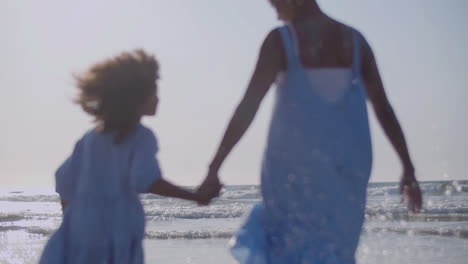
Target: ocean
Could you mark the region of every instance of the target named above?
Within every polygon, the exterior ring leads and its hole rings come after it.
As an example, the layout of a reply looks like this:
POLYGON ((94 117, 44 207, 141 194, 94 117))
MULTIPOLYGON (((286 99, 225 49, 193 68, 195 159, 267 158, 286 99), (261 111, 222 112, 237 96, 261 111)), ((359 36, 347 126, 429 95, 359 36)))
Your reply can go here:
MULTIPOLYGON (((419 214, 409 214, 400 200, 397 183, 369 183, 366 211, 366 220, 357 254, 358 264, 383 263, 396 264, 420 262, 425 264, 438 263, 468 264, 468 181, 437 181, 420 183, 424 196, 424 210, 419 214)), ((259 186, 225 186, 221 197, 215 200, 210 206, 200 207, 190 202, 146 194, 140 196, 146 212, 145 260, 150 263, 235 263, 228 251, 229 239, 241 223, 244 216, 254 204, 261 201, 259 186)), ((42 249, 47 239, 60 224, 62 215, 58 195, 50 188, 2 188, 0 192, 0 263, 18 263, 23 264, 36 263, 42 249)))

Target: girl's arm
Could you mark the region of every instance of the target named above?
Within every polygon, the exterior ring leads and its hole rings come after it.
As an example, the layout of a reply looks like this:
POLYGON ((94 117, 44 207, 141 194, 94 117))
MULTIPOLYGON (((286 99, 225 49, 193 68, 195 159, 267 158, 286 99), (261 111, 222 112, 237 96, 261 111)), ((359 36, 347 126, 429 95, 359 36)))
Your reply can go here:
POLYGON ((400 184, 400 192, 408 197, 408 207, 411 211, 415 212, 420 210, 422 206, 422 198, 418 183, 415 176, 415 170, 409 154, 407 146, 403 132, 391 105, 386 95, 377 65, 375 58, 371 49, 364 37, 361 37, 363 54, 362 55, 362 76, 367 89, 367 96, 371 103, 376 114, 377 118, 385 133, 399 157, 403 167, 403 175, 400 184))
POLYGON ((147 192, 163 196, 176 198, 193 201, 204 205, 208 204, 212 197, 203 197, 197 194, 184 189, 173 184, 163 179, 159 179, 152 184, 147 192))
POLYGON ((263 99, 270 87, 279 71, 281 63, 281 58, 277 52, 281 49, 279 32, 275 30, 269 33, 262 45, 254 72, 243 98, 235 111, 227 128, 217 152, 209 167, 210 171, 209 175, 217 179, 217 173, 222 164, 235 145, 236 145, 252 122, 263 99))

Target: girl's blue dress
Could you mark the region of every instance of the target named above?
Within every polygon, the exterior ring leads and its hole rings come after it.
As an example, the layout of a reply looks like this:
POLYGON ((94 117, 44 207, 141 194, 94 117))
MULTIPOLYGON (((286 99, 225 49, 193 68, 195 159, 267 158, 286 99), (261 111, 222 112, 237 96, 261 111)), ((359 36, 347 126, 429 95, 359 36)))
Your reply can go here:
POLYGON ((367 111, 365 89, 360 74, 359 34, 353 32, 354 55, 352 68, 333 68, 305 69, 300 63, 294 29, 289 25, 279 28, 287 58, 287 71, 278 76, 276 100, 262 166, 261 185, 263 202, 255 206, 247 218, 245 223, 233 238, 231 251, 235 258, 242 263, 257 264, 278 263, 351 264, 355 263, 354 253, 357 247, 363 222, 366 198, 366 189, 371 171, 372 153, 367 111))
POLYGON ((155 156, 158 149, 156 139, 151 130, 139 124, 131 135, 121 144, 114 144, 114 134, 97 132, 93 130, 84 135, 77 143, 72 154, 56 172, 56 189, 62 200, 68 201, 68 206, 65 211, 63 221, 58 230, 52 236, 46 245, 40 260, 40 264, 72 263, 83 264, 105 263, 140 264, 144 262, 142 244, 144 236, 145 221, 144 212, 138 194, 146 191, 152 183, 160 179, 161 173, 155 156))

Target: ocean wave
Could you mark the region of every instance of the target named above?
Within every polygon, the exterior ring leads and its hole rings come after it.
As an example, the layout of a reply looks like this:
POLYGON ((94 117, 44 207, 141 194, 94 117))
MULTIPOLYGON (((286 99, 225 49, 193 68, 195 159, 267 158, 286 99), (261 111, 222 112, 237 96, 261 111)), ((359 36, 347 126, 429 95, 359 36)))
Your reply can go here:
POLYGON ((29 227, 25 229, 30 233, 33 234, 47 236, 51 235, 57 229, 53 228, 37 227, 29 227))
POLYGON ((228 189, 230 188, 225 188, 225 190, 222 194, 221 199, 236 200, 244 200, 261 199, 261 193, 259 187, 255 187, 251 186, 253 187, 247 187, 242 189, 240 188, 236 188, 228 189))
POLYGON ((28 229, 26 227, 16 226, 0 226, 0 232, 11 231, 24 230, 28 229))
POLYGON ((376 213, 372 213, 366 212, 365 217, 368 220, 393 221, 419 222, 451 222, 468 221, 468 213, 460 214, 454 213, 446 214, 442 214, 420 213, 416 214, 405 212, 394 212, 376 213))
POLYGON ((143 200, 155 200, 168 199, 168 198, 163 196, 152 194, 141 194, 140 197, 143 200))
MULTIPOLYGON (((171 230, 166 231, 145 231, 145 239, 165 240, 172 239, 208 239, 221 238, 226 239, 231 237, 234 231, 230 230, 189 230, 181 231, 171 230)), ((31 234, 44 236, 47 237, 53 234, 56 230, 56 228, 51 228, 32 226, 34 227, 14 226, 0 226, 0 232, 13 231, 25 231, 31 234)))
MULTIPOLYGON (((390 232, 403 234, 413 236, 442 236, 446 237, 468 239, 468 227, 464 226, 465 227, 363 227, 363 233, 381 233, 390 232)), ((145 239, 156 240, 189 239, 228 239, 232 237, 235 232, 232 230, 185 230, 183 231, 171 230, 165 231, 145 231, 145 239)), ((0 232, 11 231, 18 231, 22 230, 32 234, 47 237, 53 234, 56 230, 56 228, 33 227, 11 226, 0 226, 0 232)))
POLYGON ((0 214, 0 222, 10 222, 22 220, 26 218, 26 216, 21 214, 0 214))
POLYGON ((436 236, 442 236, 446 237, 459 238, 468 239, 468 228, 417 228, 395 227, 376 227, 372 228, 364 228, 364 232, 371 232, 375 233, 386 232, 392 232, 409 235, 413 236, 417 235, 436 236))
MULTIPOLYGON (((409 213, 405 205, 400 203, 398 199, 392 199, 387 201, 368 201, 365 212, 366 219, 373 220, 393 220, 416 221, 426 222, 435 221, 468 221, 468 199, 461 199, 458 201, 437 201, 430 205, 425 205, 423 209, 420 213, 416 214, 409 213)), ((155 222, 170 219, 226 219, 239 218, 243 216, 251 210, 253 203, 230 202, 231 203, 217 202, 211 206, 201 207, 185 203, 181 205, 176 202, 162 205, 158 203, 148 204, 145 205, 145 214, 148 221, 155 222)), ((51 209, 35 208, 30 210, 20 209, 16 212, 6 213, 0 213, 0 223, 35 220, 33 221, 41 221, 63 217, 59 205, 51 209)))
MULTIPOLYGON (((468 181, 445 181, 443 182, 420 182, 420 186, 422 193, 426 195, 441 196, 447 196, 468 194, 468 181)), ((395 195, 400 195, 398 183, 370 183, 367 192, 369 196, 395 195)))
MULTIPOLYGON (((468 204, 464 206, 466 207, 440 208, 437 207, 435 208, 426 207, 422 209, 422 211, 418 214, 428 214, 439 215, 460 214, 464 214, 468 215, 468 204)), ((369 205, 366 210, 366 214, 374 215, 387 214, 395 214, 408 213, 408 211, 404 205, 403 205, 396 208, 393 208, 389 206, 388 208, 371 208, 369 205)))
POLYGON ((42 221, 46 220, 51 219, 61 218, 63 214, 62 214, 61 210, 59 211, 60 210, 54 211, 56 210, 46 212, 39 209, 38 208, 35 212, 31 211, 20 211, 16 213, 2 214, 0 212, 0 223, 13 222, 26 220, 29 221, 29 220, 36 221, 42 221))
POLYGON ((59 196, 57 195, 6 195, 8 196, 3 195, 5 196, 0 196, 0 201, 21 202, 58 202, 59 200, 59 196))
POLYGON ((468 196, 442 197, 443 196, 435 197, 426 197, 421 212, 417 214, 413 214, 409 213, 405 203, 402 203, 399 198, 395 197, 388 199, 369 198, 367 202, 365 214, 367 219, 390 220, 424 221, 422 222, 433 221, 465 221, 468 216, 468 196))
MULTIPOLYGON (((455 210, 448 212, 440 212, 440 210, 431 211, 427 210, 417 214, 410 213, 405 209, 400 210, 387 211, 371 210, 366 210, 365 214, 365 218, 370 221, 395 221, 418 222, 455 222, 464 221, 468 222, 468 210, 455 210)), ((197 210, 187 211, 181 210, 183 211, 160 211, 154 210, 146 213, 146 221, 154 223, 161 221, 173 219, 201 220, 206 219, 233 219, 242 217, 250 210, 246 209, 238 209, 234 211, 230 210, 217 211, 213 210, 207 210, 203 211, 197 210)), ((10 222, 12 224, 18 221, 47 221, 50 219, 60 219, 62 215, 56 214, 52 214, 49 216, 14 215, 0 215, 0 223, 6 223, 10 222)))
POLYGON ((23 230, 31 234, 35 234, 39 235, 48 236, 52 234, 56 229, 54 228, 50 228, 33 226, 27 227, 29 226, 21 226, 13 225, 10 225, 6 226, 0 226, 0 232, 15 231, 23 230))
POLYGON ((164 240, 171 239, 210 239, 219 238, 226 239, 232 237, 233 231, 229 230, 223 231, 207 231, 189 230, 187 231, 150 231, 145 233, 145 238, 150 239, 164 240))
POLYGON ((147 217, 157 220, 170 218, 189 219, 209 219, 232 218, 237 218, 243 216, 252 206, 239 206, 235 204, 224 206, 197 207, 189 207, 153 208, 146 208, 145 212, 147 217))
MULTIPOLYGON (((439 222, 468 221, 468 213, 466 209, 459 213, 455 212, 445 213, 440 213, 427 211, 424 213, 420 213, 416 214, 410 213, 405 210, 399 211, 386 211, 382 212, 366 211, 365 218, 371 220, 383 220, 381 221, 392 220, 418 222, 439 222)), ((244 216, 249 210, 241 210, 234 212, 230 211, 220 212, 199 211, 189 212, 155 212, 146 214, 147 220, 155 222, 168 219, 217 219, 238 218, 244 216)))
MULTIPOLYGON (((468 194, 468 181, 442 181, 438 182, 420 182, 420 186, 423 194, 434 196, 455 196, 468 194)), ((15 190, 17 191, 3 192, 0 195, 0 201, 23 202, 58 202, 60 197, 56 194, 51 192, 26 192, 15 190)), ((233 201, 232 200, 261 200, 261 191, 259 186, 255 185, 251 185, 249 186, 227 186, 223 189, 221 197, 217 200, 233 201)), ((399 190, 398 183, 370 183, 367 190, 368 197, 391 196, 395 196, 399 195, 399 190)), ((163 200, 167 200, 168 198, 162 196, 151 194, 142 194, 141 197, 143 201, 163 200)))
MULTIPOLYGON (((371 208, 367 208, 365 212, 366 219, 373 220, 395 220, 428 222, 445 221, 449 222, 458 221, 468 221, 468 208, 447 208, 443 209, 439 208, 425 209, 417 214, 411 213, 404 207, 403 206, 396 208, 381 208, 377 209, 371 208)), ((251 206, 233 207, 205 209, 195 208, 175 208, 168 210, 155 209, 146 212, 147 219, 151 221, 158 221, 164 219, 169 219, 173 218, 182 219, 213 219, 236 218, 244 216, 251 208, 251 206)))

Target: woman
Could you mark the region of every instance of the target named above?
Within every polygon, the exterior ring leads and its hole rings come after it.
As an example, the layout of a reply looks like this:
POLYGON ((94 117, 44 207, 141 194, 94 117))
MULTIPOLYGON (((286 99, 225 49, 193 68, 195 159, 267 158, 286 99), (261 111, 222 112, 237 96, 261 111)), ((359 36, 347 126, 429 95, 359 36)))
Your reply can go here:
POLYGON ((364 219, 366 190, 371 170, 372 158, 371 142, 366 105, 366 97, 371 103, 380 123, 402 162, 403 170, 400 187, 402 193, 406 195, 409 210, 416 212, 421 208, 422 200, 414 170, 399 123, 386 96, 371 48, 362 35, 350 27, 334 20, 322 12, 315 0, 271 0, 279 18, 289 24, 270 32, 262 45, 256 67, 244 97, 235 112, 213 161, 203 188, 215 188, 219 185, 218 171, 226 157, 250 125, 264 96, 276 79, 277 95, 262 167, 261 184, 263 202, 255 207, 234 240, 232 252, 241 263, 355 263, 354 257, 364 219))

